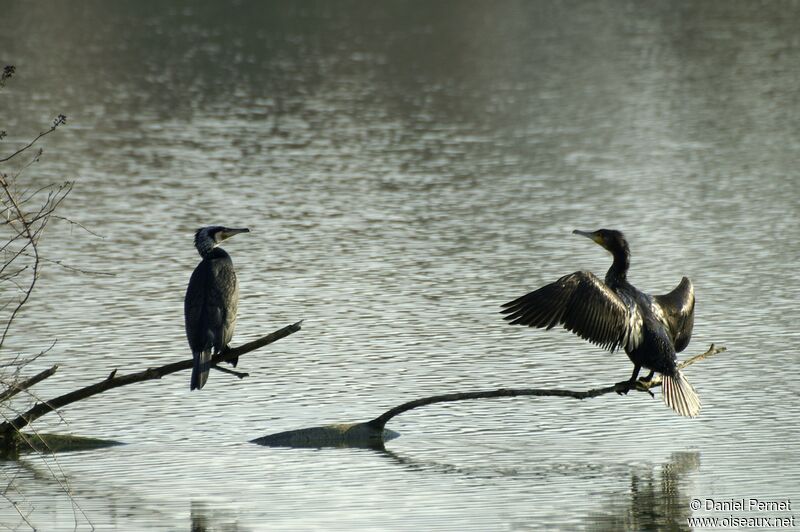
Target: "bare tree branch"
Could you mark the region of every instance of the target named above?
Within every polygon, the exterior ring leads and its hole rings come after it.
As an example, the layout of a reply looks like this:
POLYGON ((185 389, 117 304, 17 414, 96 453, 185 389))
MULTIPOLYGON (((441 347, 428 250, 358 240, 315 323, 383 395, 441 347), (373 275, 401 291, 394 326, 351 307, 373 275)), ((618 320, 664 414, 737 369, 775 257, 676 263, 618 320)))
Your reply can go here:
MULTIPOLYGON (((452 393, 423 398, 407 402, 389 410, 371 421, 355 423, 342 423, 292 430, 268 435, 252 440, 251 443, 268 446, 309 448, 330 447, 360 447, 383 449, 385 442, 398 436, 398 433, 385 428, 387 422, 398 415, 418 407, 445 402, 489 398, 528 396, 551 396, 584 399, 596 397, 614 392, 629 390, 629 381, 624 381, 610 386, 582 391, 555 389, 500 389, 474 392, 452 393)), ((724 347, 716 347, 712 344, 708 351, 680 363, 678 367, 682 368, 726 350, 724 347)), ((660 375, 647 382, 638 380, 635 390, 652 394, 650 389, 661 385, 660 375)))
MULTIPOLYGON (((0 448, 9 442, 9 436, 23 428, 40 417, 52 411, 70 404, 114 388, 148 380, 159 379, 165 375, 192 368, 193 360, 189 359, 154 368, 150 368, 136 373, 116 376, 116 370, 106 378, 96 383, 49 400, 40 402, 14 419, 0 424, 0 448)), ((211 360, 212 365, 233 359, 264 346, 279 340, 301 329, 302 321, 285 327, 256 340, 216 355, 211 360)))
MULTIPOLYGON (((500 389, 485 391, 454 393, 423 398, 407 402, 389 410, 376 418, 367 423, 377 429, 383 429, 388 421, 398 415, 418 407, 439 403, 475 399, 524 396, 543 396, 568 397, 582 400, 616 392, 620 393, 628 390, 629 381, 622 381, 610 386, 582 391, 578 391, 559 389, 500 389)), ((724 347, 716 347, 713 343, 705 353, 695 356, 680 363, 678 368, 682 368, 726 350, 724 347)), ((650 389, 661 385, 661 375, 656 375, 648 382, 641 380, 637 381, 636 390, 651 393, 650 389)))

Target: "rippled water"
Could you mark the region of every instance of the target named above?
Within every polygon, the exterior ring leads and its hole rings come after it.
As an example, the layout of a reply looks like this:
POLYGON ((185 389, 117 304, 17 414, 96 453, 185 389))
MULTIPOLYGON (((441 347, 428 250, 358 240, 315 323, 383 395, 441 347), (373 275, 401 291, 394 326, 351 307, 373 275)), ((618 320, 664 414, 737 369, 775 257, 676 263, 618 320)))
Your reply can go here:
MULTIPOLYGON (((59 372, 36 389, 48 398, 107 376, 186 358, 181 299, 197 257, 191 241, 194 228, 215 222, 252 230, 226 243, 242 282, 237 344, 304 318, 303 331, 242 359, 243 382, 215 372, 202 392, 189 393, 188 373, 120 389, 63 409, 66 424, 42 418, 39 429, 122 440, 125 447, 0 463, 0 478, 25 516, 42 529, 182 530, 415 529, 491 530, 688 528, 686 517, 718 513, 690 510, 690 498, 800 500, 797 332, 800 117, 797 94, 800 66, 797 2, 591 2, 176 3, 102 2, 36 4, 6 2, 0 25, 0 60, 17 65, 17 75, 0 94, 3 153, 36 134, 59 112, 69 115, 68 126, 46 138, 44 157, 23 175, 35 185, 74 177, 78 181, 62 212, 101 236, 56 221, 43 240, 44 253, 79 268, 112 275, 82 275, 49 266, 10 343, 31 353, 59 342, 32 370, 59 363, 59 372), (715 342, 730 350, 686 371, 703 398, 704 412, 697 420, 684 420, 642 394, 587 400, 522 398, 434 405, 404 414, 389 424, 402 435, 383 452, 360 449, 271 449, 245 443, 265 434, 328 423, 365 421, 406 400, 438 393, 513 386, 585 389, 623 380, 631 370, 625 355, 604 353, 564 331, 537 331, 506 326, 497 305, 580 267, 603 273, 608 255, 570 231, 604 226, 625 230, 633 251, 631 281, 648 292, 668 292, 685 274, 693 279, 698 301, 691 355, 715 342)), ((25 529, 18 512, 0 501, 0 524, 25 529)))

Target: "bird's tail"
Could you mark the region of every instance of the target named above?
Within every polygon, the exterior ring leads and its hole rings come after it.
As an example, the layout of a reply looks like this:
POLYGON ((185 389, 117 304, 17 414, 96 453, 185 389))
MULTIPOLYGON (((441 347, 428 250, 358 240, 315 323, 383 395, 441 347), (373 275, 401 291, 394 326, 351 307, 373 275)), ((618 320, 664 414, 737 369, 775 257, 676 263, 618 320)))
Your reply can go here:
POLYGON ((211 350, 209 349, 203 351, 193 353, 194 362, 191 379, 190 390, 198 389, 202 389, 208 378, 208 374, 210 369, 212 354, 211 350))
POLYGON ((662 396, 665 404, 671 408, 677 413, 686 417, 696 417, 699 413, 701 409, 701 401, 696 391, 680 370, 677 370, 674 376, 663 375, 662 386, 662 396))

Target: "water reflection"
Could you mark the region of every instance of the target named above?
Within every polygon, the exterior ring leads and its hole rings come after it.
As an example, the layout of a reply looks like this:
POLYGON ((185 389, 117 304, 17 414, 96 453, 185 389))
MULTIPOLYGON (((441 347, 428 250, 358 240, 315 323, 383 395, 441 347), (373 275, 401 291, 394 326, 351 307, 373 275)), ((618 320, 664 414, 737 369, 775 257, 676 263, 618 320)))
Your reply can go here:
POLYGON ((616 532, 622 530, 690 530, 687 519, 691 516, 690 497, 687 490, 687 476, 700 468, 700 455, 696 452, 676 452, 657 470, 639 467, 630 471, 630 489, 628 495, 608 500, 601 511, 592 513, 587 520, 591 531, 616 532))
MULTIPOLYGON (((241 525, 238 521, 238 517, 235 511, 226 508, 222 508, 218 505, 192 500, 190 504, 190 532, 247 532, 253 530, 251 527, 241 525)), ((242 497, 247 496, 242 493, 242 497)))

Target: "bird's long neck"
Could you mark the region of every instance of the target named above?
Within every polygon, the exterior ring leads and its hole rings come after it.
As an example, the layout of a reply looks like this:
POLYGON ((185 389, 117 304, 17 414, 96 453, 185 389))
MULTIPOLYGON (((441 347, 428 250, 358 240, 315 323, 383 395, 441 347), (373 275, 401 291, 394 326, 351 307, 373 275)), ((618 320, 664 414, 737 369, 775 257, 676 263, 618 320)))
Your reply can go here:
POLYGON ((624 244, 622 248, 615 250, 613 253, 614 260, 606 275, 605 281, 608 286, 612 288, 627 283, 627 273, 630 266, 630 253, 627 244, 624 244))
POLYGON ((195 246, 197 250, 201 257, 206 258, 211 257, 217 245, 216 241, 212 238, 206 235, 202 234, 198 234, 195 238, 195 246))

